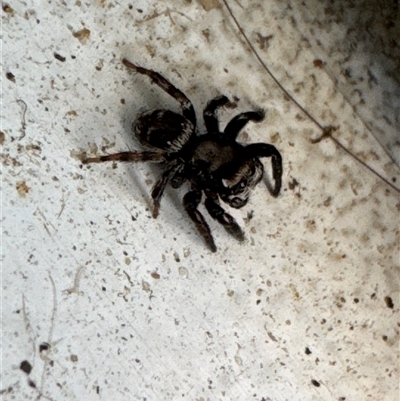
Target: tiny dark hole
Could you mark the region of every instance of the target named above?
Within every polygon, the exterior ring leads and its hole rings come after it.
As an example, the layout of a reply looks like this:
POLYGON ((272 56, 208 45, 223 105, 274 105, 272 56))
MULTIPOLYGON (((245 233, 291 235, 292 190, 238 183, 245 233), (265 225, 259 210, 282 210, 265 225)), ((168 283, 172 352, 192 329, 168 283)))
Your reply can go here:
POLYGON ((317 381, 313 379, 312 378, 311 382, 314 386, 319 387, 320 387, 320 383, 317 381))
POLYGON ((310 349, 307 347, 305 349, 305 353, 306 355, 310 355, 312 353, 310 349))
POLYGON ((41 343, 39 346, 39 352, 47 351, 50 347, 50 345, 48 343, 44 342, 45 343, 41 343))
POLYGON ((54 53, 54 57, 58 60, 62 62, 65 62, 66 58, 62 56, 57 53, 54 53))
POLYGON ((10 81, 15 82, 15 77, 13 73, 9 72, 7 72, 6 75, 7 79, 12 80, 10 81))
POLYGON ((31 388, 36 388, 36 384, 31 380, 29 380, 28 383, 31 388))
POLYGON ((20 369, 24 372, 29 375, 31 373, 32 369, 32 365, 26 360, 23 360, 20 365, 20 369))
POLYGON ((394 307, 393 301, 391 297, 390 296, 386 296, 384 299, 385 302, 387 307, 391 309, 395 308, 394 307))

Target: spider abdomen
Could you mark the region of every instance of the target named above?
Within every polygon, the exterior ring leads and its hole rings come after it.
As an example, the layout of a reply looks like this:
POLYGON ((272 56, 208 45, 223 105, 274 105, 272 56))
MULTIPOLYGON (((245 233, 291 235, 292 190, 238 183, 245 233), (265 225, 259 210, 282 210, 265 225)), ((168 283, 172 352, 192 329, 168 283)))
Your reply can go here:
POLYGON ((164 150, 168 152, 178 152, 188 142, 194 131, 194 126, 190 121, 181 115, 168 110, 155 110, 155 111, 144 113, 133 123, 133 130, 135 135, 144 146, 156 148, 164 150))

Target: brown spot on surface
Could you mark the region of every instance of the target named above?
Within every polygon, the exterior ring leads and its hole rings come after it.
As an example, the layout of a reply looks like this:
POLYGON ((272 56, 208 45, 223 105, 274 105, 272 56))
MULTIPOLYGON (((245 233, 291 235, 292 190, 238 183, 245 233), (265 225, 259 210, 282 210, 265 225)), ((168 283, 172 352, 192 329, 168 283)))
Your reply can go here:
POLYGON ((200 3, 203 7, 205 11, 209 11, 216 8, 220 8, 220 5, 218 0, 199 0, 200 3))
POLYGON ((83 29, 76 32, 73 32, 73 36, 79 40, 81 44, 86 44, 90 36, 91 31, 86 28, 83 29))
POLYGON ((27 185, 25 181, 20 181, 16 183, 16 188, 18 192, 18 193, 21 197, 25 197, 27 193, 28 193, 30 189, 27 185))
POLYGON ((326 63, 319 59, 315 59, 313 62, 314 66, 319 68, 323 68, 321 67, 325 66, 326 63))
POLYGON ((13 8, 7 3, 3 3, 2 6, 2 8, 4 12, 9 14, 13 14, 14 12, 13 8))

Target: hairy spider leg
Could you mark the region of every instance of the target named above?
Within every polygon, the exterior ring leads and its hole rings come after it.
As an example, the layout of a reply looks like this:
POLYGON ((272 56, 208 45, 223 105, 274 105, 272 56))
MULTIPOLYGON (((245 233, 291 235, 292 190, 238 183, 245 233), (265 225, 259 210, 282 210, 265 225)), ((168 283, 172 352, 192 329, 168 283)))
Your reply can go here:
POLYGON ((250 121, 261 122, 264 118, 264 112, 260 111, 248 111, 250 112, 245 112, 238 115, 231 120, 227 125, 223 133, 231 139, 235 140, 242 128, 250 121))
POLYGON ((95 157, 91 157, 87 158, 85 157, 81 160, 83 164, 104 162, 109 161, 132 162, 144 162, 149 161, 160 162, 165 160, 164 154, 162 152, 142 151, 143 152, 135 151, 129 151, 125 152, 121 152, 109 155, 104 155, 95 157))
POLYGON ((203 117, 207 131, 207 132, 212 133, 219 133, 219 125, 218 118, 216 113, 218 108, 228 103, 229 99, 225 96, 221 95, 209 101, 206 107, 203 112, 203 117))
POLYGON ((197 208, 201 201, 202 194, 201 191, 195 190, 189 192, 185 195, 183 199, 183 203, 184 207, 192 221, 194 222, 197 229, 201 236, 202 236, 212 252, 216 252, 217 248, 216 246, 209 227, 204 217, 197 208))
POLYGON ((167 169, 162 175, 156 183, 152 189, 151 196, 153 200, 153 218, 157 218, 159 213, 160 203, 161 198, 168 183, 174 176, 179 169, 181 168, 181 164, 176 160, 170 163, 170 165, 167 169))
POLYGON ((275 182, 275 185, 271 192, 274 197, 278 196, 281 188, 283 171, 282 164, 282 159, 281 155, 277 149, 272 145, 264 143, 255 143, 249 145, 245 148, 247 153, 249 157, 271 157, 271 161, 273 174, 273 178, 275 182))
POLYGON ((156 84, 167 93, 174 98, 181 105, 182 111, 183 116, 193 123, 194 126, 196 126, 196 118, 194 108, 192 104, 188 98, 178 89, 167 80, 158 73, 154 71, 146 69, 142 67, 137 66, 126 59, 121 60, 125 66, 132 69, 141 74, 146 75, 156 84))
POLYGON ((208 212, 212 218, 216 220, 224 227, 227 232, 241 242, 244 241, 245 237, 244 233, 233 217, 229 214, 213 199, 207 198, 205 201, 205 206, 208 212))

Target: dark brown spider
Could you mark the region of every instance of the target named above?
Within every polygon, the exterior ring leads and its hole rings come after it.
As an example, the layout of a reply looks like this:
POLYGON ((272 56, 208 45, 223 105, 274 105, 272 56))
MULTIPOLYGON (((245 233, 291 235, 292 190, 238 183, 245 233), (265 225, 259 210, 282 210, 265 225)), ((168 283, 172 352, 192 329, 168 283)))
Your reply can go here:
POLYGON ((151 194, 153 201, 153 218, 158 216, 161 198, 168 182, 174 188, 178 188, 186 181, 190 182, 191 190, 183 197, 183 205, 209 247, 214 253, 217 249, 210 228, 198 208, 204 193, 205 199, 204 204, 210 216, 223 225, 227 232, 240 241, 244 241, 244 233, 233 217, 220 206, 220 199, 233 208, 241 208, 247 203, 251 191, 262 179, 264 169, 259 157, 271 157, 273 176, 275 184, 271 192, 274 197, 278 196, 281 187, 282 167, 282 157, 274 146, 264 143, 251 144, 246 146, 235 141, 240 131, 249 121, 259 122, 265 117, 262 111, 244 112, 233 118, 227 125, 224 131, 220 133, 216 110, 229 102, 227 96, 219 96, 208 103, 203 113, 207 134, 197 135, 195 111, 189 99, 180 91, 158 73, 135 65, 124 58, 123 64, 141 74, 147 75, 153 82, 178 101, 182 109, 182 115, 166 110, 158 110, 144 113, 135 120, 133 130, 140 143, 153 151, 131 151, 82 159, 83 164, 110 161, 122 161, 127 162, 150 161, 163 163, 163 173, 155 185, 151 194))

